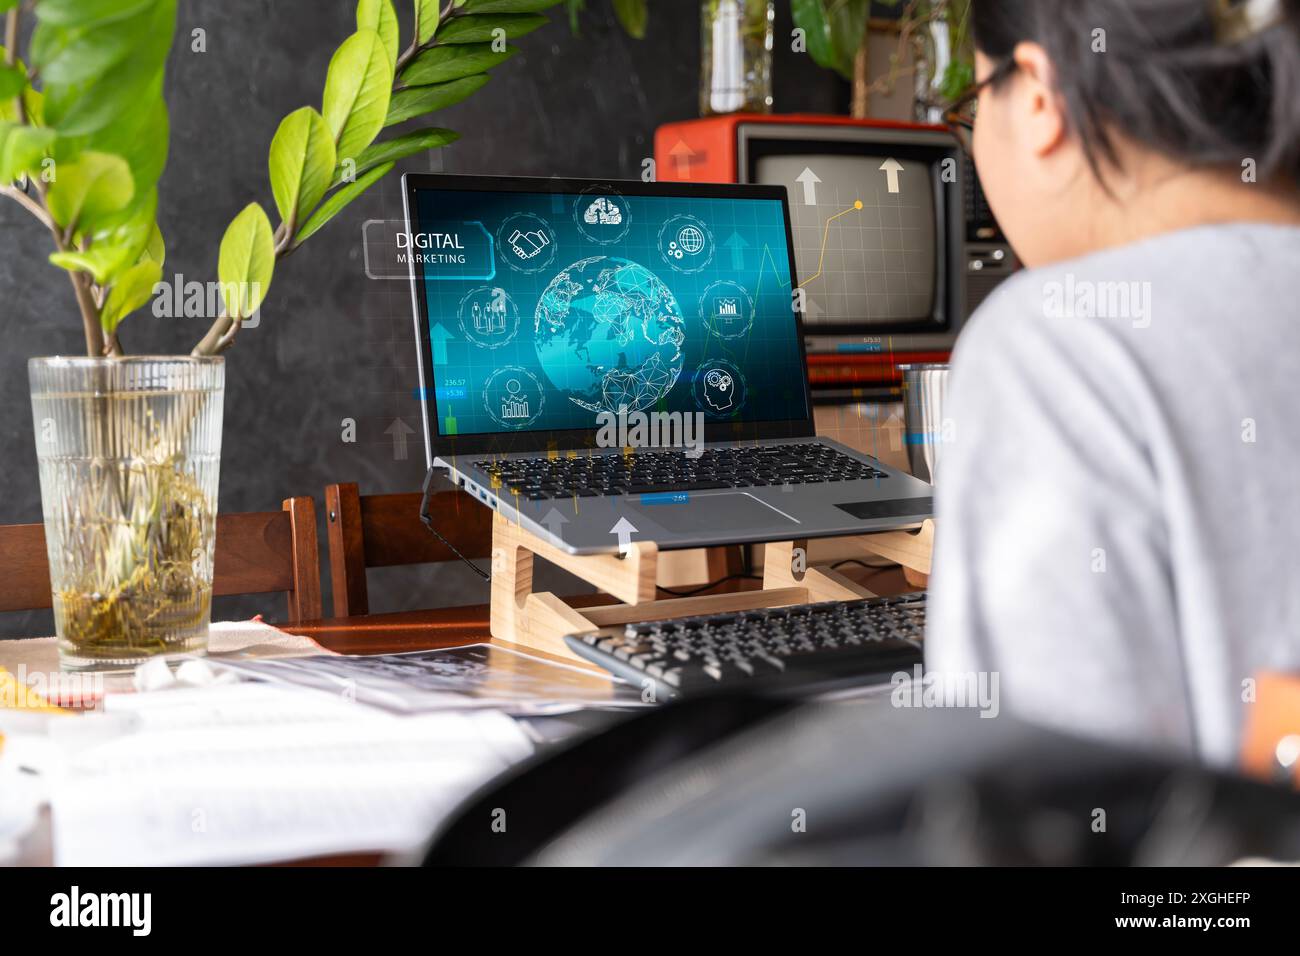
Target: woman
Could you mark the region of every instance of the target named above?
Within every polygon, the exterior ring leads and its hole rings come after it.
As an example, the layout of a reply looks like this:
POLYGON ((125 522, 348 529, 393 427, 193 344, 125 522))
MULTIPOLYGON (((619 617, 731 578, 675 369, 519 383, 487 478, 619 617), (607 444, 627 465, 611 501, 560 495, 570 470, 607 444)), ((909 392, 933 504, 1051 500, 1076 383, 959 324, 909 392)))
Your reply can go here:
POLYGON ((1070 731, 1191 752, 1215 763, 1234 763, 1255 673, 1300 666, 1300 0, 973 0, 978 109, 971 148, 991 206, 1027 269, 1002 287, 971 321, 956 348, 949 400, 954 442, 946 448, 937 486, 938 540, 926 661, 937 672, 997 671, 1003 709, 1070 731))

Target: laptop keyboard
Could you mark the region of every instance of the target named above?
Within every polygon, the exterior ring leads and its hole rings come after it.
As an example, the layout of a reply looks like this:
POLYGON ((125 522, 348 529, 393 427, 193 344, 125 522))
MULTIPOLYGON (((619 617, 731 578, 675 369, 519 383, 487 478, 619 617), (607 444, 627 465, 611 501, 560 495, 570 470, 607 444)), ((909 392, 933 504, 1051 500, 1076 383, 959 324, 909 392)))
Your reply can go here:
POLYGON ((562 498, 645 494, 883 479, 888 474, 818 442, 793 444, 707 449, 696 458, 680 450, 637 452, 626 455, 585 455, 475 461, 476 466, 488 473, 501 491, 532 501, 562 498))

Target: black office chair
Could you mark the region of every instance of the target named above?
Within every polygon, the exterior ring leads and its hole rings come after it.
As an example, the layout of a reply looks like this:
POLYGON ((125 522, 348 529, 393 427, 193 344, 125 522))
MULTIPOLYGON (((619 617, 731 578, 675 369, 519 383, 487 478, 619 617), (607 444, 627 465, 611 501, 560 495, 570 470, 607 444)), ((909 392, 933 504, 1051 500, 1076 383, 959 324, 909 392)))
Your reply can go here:
POLYGON ((1221 865, 1246 856, 1300 860, 1300 795, 1160 755, 1139 753, 1052 733, 1003 716, 985 720, 972 711, 896 709, 886 700, 855 704, 797 706, 789 702, 731 696, 683 701, 639 716, 554 753, 544 754, 474 797, 447 822, 425 851, 425 865, 930 865, 1221 865), (506 829, 492 827, 504 810, 506 829))

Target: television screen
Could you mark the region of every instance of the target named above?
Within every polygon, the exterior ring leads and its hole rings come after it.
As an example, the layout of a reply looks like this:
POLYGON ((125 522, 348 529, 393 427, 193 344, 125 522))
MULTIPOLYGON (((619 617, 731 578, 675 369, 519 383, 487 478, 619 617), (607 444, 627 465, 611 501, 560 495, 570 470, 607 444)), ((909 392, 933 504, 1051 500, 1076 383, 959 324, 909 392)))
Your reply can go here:
POLYGON ((789 192, 798 279, 806 294, 804 319, 807 325, 887 326, 935 320, 939 284, 939 236, 932 165, 926 161, 882 155, 801 153, 758 156, 755 166, 756 182, 785 186, 789 192))

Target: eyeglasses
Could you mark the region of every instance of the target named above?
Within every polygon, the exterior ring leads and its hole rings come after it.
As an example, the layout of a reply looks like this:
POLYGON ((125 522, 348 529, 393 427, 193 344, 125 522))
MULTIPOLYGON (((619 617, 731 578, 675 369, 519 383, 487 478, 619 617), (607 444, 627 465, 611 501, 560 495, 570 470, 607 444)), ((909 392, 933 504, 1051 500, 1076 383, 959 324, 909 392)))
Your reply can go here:
POLYGON ((1000 63, 985 79, 973 84, 944 110, 943 120, 967 154, 972 151, 974 128, 979 99, 982 92, 993 85, 1002 81, 1016 71, 1017 67, 1014 59, 1008 58, 1000 63))

